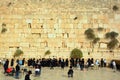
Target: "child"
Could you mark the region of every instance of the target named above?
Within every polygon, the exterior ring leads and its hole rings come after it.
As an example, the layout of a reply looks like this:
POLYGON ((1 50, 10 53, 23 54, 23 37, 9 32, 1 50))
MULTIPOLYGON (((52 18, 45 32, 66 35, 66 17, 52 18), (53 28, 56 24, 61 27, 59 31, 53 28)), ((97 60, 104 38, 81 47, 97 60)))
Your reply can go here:
POLYGON ((40 76, 40 68, 39 70, 38 65, 35 70, 35 76, 40 76))
POLYGON ((72 68, 72 66, 70 66, 70 69, 68 71, 68 77, 73 77, 73 72, 74 72, 72 68))

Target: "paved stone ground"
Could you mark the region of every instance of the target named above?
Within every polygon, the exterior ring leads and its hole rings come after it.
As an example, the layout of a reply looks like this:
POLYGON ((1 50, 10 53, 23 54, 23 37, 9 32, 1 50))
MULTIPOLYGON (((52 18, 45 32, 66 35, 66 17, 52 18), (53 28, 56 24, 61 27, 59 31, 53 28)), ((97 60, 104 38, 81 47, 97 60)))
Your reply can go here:
MULTIPOLYGON (((74 74, 73 78, 68 78, 67 75, 68 68, 65 68, 64 70, 58 67, 57 67, 52 70, 49 69, 51 68, 44 67, 46 68, 42 68, 42 71, 41 76, 37 77, 34 77, 34 71, 33 74, 31 76, 31 80, 120 80, 120 73, 119 71, 113 72, 113 70, 109 68, 101 68, 98 70, 90 70, 86 71, 88 70, 81 71, 79 69, 75 68, 74 69, 74 74)), ((3 73, 3 69, 4 68, 0 67, 0 80, 24 80, 25 73, 24 76, 21 72, 21 76, 20 79, 16 79, 10 76, 5 76, 3 73)), ((32 70, 33 72, 33 69, 32 70)))

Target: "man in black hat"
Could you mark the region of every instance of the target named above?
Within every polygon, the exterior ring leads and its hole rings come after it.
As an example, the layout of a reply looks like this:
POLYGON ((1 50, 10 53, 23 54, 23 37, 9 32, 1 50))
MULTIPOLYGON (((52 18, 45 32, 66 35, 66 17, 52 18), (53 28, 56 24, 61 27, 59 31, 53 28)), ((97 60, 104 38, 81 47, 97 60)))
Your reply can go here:
POLYGON ((18 79, 19 79, 20 67, 18 63, 16 66, 16 71, 15 78, 18 79))
POLYGON ((30 78, 30 74, 32 74, 32 72, 30 71, 27 72, 29 73, 25 75, 25 80, 32 80, 30 78))

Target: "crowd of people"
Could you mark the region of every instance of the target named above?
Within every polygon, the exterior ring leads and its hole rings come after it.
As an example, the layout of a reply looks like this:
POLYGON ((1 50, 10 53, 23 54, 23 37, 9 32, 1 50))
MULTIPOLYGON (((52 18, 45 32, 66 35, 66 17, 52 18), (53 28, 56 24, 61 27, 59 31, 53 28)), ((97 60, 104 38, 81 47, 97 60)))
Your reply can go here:
MULTIPOLYGON (((23 59, 19 59, 15 60, 14 59, 8 60, 9 59, 3 60, 2 59, 0 63, 3 65, 4 70, 4 74, 9 74, 11 72, 13 76, 18 79, 19 78, 19 74, 22 70, 24 72, 28 72, 28 74, 26 74, 25 79, 26 80, 30 80, 26 78, 31 78, 29 77, 32 72, 31 71, 27 71, 27 68, 23 67, 25 66, 30 67, 34 69, 35 69, 35 76, 40 76, 41 72, 41 67, 49 67, 50 69, 54 69, 54 67, 61 67, 61 69, 64 69, 64 67, 69 67, 70 65, 70 69, 68 71, 68 78, 71 75, 73 77, 73 72, 74 72, 72 68, 72 67, 76 67, 80 69, 81 70, 87 69, 85 70, 94 69, 99 69, 99 67, 105 67, 107 66, 107 62, 106 59, 101 58, 100 60, 98 59, 94 60, 93 58, 89 58, 86 60, 83 58, 79 59, 81 58, 75 58, 77 59, 71 58, 72 59, 65 58, 67 59, 58 58, 60 59, 52 58, 54 59, 48 58, 47 59, 45 58, 39 59, 31 58, 27 60, 24 57, 23 59), (70 74, 71 72, 72 74, 70 74)), ((115 72, 116 68, 115 65, 116 67, 115 61, 112 61, 112 67, 114 70, 115 72)))

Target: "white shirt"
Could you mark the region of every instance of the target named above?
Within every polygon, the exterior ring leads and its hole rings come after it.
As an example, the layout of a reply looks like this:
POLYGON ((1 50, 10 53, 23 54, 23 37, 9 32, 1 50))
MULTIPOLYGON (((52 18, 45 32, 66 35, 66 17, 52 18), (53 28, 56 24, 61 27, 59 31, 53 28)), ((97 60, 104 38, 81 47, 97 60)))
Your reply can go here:
POLYGON ((117 66, 116 65, 115 61, 112 62, 113 66, 117 66))
POLYGON ((41 70, 37 68, 34 70, 39 72, 41 70))

